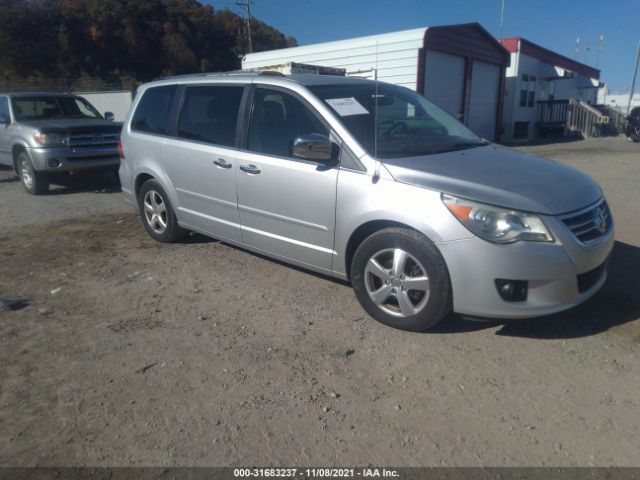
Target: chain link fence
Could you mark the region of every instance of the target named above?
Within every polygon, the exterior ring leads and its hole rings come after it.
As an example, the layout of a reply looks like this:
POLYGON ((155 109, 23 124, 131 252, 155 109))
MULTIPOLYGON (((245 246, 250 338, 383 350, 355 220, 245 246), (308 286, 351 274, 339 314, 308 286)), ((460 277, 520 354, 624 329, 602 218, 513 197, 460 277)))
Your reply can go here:
POLYGON ((28 78, 0 78, 0 91, 8 93, 11 92, 29 92, 36 91, 59 92, 112 92, 133 91, 137 83, 132 77, 112 77, 100 78, 82 77, 74 79, 62 78, 50 78, 30 77, 28 78))

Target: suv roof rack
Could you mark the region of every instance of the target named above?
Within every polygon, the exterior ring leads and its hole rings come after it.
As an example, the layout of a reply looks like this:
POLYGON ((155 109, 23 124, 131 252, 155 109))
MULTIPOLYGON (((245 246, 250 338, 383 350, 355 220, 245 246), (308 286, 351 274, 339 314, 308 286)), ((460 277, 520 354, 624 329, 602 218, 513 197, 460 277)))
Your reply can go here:
POLYGON ((157 78, 156 80, 172 79, 177 78, 195 77, 218 76, 241 75, 256 75, 275 76, 279 76, 284 77, 285 75, 283 73, 275 71, 244 70, 233 70, 235 71, 221 72, 208 72, 196 73, 173 75, 166 76, 157 78))

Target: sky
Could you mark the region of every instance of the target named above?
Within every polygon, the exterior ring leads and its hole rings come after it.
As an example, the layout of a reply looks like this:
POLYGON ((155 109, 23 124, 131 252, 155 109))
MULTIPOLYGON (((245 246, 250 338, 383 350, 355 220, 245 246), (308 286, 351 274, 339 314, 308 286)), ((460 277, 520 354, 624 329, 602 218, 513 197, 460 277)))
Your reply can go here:
MULTIPOLYGON (((621 92, 629 88, 640 35, 640 0, 505 0, 503 37, 519 36, 571 58, 575 58, 576 38, 580 37, 580 50, 578 60, 601 69, 601 80, 608 84, 610 92, 621 92), (600 35, 604 35, 604 47, 601 53, 597 54, 600 35), (586 45, 591 47, 587 54, 586 45)), ((252 0, 252 16, 274 26, 286 35, 293 35, 301 45, 429 26, 477 22, 496 37, 500 37, 500 18, 501 0, 259 0, 252 0)), ((239 12, 243 11, 231 0, 202 0, 218 9, 227 8, 239 12)), ((640 78, 636 83, 636 91, 640 90, 640 78)))

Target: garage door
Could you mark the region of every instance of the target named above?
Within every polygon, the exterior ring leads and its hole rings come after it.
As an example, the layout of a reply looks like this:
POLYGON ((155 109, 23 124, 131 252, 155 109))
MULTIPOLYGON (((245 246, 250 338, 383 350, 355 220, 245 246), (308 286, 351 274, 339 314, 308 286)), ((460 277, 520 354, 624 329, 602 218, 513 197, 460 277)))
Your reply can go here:
POLYGON ((489 140, 494 140, 497 116, 500 75, 500 67, 497 65, 475 60, 472 67, 472 74, 467 125, 473 132, 480 136, 489 140))
POLYGON ((463 57, 443 53, 427 49, 425 59, 424 92, 424 96, 442 108, 457 119, 458 114, 462 113, 465 75, 465 61, 463 57))

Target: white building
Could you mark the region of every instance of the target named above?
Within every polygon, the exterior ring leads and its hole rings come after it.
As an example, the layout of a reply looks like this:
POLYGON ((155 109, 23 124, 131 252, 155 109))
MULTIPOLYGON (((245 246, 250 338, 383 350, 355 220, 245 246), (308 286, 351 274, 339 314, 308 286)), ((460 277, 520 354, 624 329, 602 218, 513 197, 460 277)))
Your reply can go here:
POLYGON ((570 99, 577 101, 571 103, 589 111, 589 105, 597 105, 597 94, 599 83, 600 71, 594 68, 544 48, 520 37, 502 39, 502 44, 511 53, 510 65, 506 71, 506 83, 503 116, 502 141, 525 141, 549 134, 561 132, 566 126, 570 99))
POLYGON ((368 77, 407 87, 422 94, 462 121, 478 134, 493 141, 498 135, 501 118, 505 70, 509 61, 509 53, 478 23, 460 25, 429 27, 263 52, 248 54, 243 58, 242 69, 253 69, 293 62, 346 69, 346 74, 368 77))
MULTIPOLYGON (((606 86, 598 90, 598 104, 607 105, 627 115, 627 110, 629 106, 629 93, 617 93, 609 92, 606 86)), ((632 109, 640 106, 640 92, 635 92, 632 97, 630 107, 632 109)))

